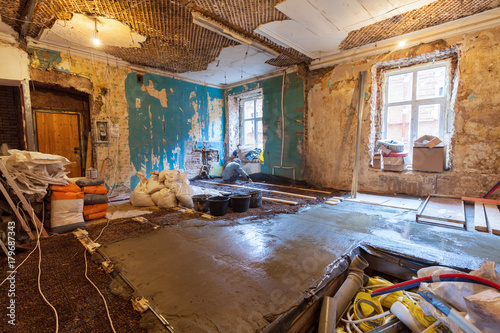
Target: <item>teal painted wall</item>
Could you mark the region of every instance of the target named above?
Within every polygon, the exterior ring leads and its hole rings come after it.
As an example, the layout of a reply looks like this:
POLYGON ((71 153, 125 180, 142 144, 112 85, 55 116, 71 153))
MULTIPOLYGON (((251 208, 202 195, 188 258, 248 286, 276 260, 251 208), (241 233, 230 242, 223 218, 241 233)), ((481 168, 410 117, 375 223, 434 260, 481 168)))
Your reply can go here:
MULTIPOLYGON (((143 84, 138 83, 136 73, 132 72, 127 77, 125 83, 125 92, 128 105, 129 131, 129 143, 131 162, 137 171, 144 167, 147 172, 184 168, 185 142, 190 141, 205 141, 212 142, 218 149, 221 157, 223 156, 224 120, 224 90, 204 86, 153 74, 145 74, 143 78, 143 84)), ((131 180, 132 189, 139 182, 135 175, 131 180)), ((222 159, 218 164, 223 165, 224 161, 222 159)))
MULTIPOLYGON (((226 90, 226 96, 258 88, 262 88, 263 92, 263 120, 265 147, 264 148, 264 157, 265 161, 261 169, 262 173, 272 174, 272 166, 279 166, 281 162, 281 110, 282 76, 275 77, 236 87, 226 90)), ((304 81, 295 73, 287 74, 284 99, 285 129, 286 130, 285 137, 283 166, 292 167, 296 167, 296 179, 303 179, 303 169, 304 161, 303 156, 304 126, 303 122, 304 110, 304 81)), ((292 178, 292 170, 276 169, 275 174, 292 178)))

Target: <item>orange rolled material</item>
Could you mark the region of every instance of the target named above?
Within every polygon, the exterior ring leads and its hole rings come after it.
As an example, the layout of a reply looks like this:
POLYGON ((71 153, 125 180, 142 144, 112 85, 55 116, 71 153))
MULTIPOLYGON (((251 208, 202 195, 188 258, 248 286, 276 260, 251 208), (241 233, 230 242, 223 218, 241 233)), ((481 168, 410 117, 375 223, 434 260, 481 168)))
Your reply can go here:
POLYGON ((84 193, 82 192, 52 192, 51 199, 51 200, 55 201, 53 200, 83 200, 84 198, 84 193))
POLYGON ((84 193, 93 194, 107 194, 108 192, 107 188, 103 185, 99 185, 97 186, 88 186, 84 187, 84 193))
POLYGON ((52 191, 63 192, 81 192, 81 188, 76 184, 74 183, 70 183, 67 185, 51 185, 50 187, 52 191))
POLYGON ((109 207, 108 203, 104 203, 102 204, 88 205, 84 206, 83 213, 84 215, 88 215, 101 212, 104 211, 106 211, 109 207))
POLYGON ((84 218, 86 221, 91 220, 97 219, 104 218, 108 211, 104 211, 100 212, 94 213, 88 215, 84 215, 84 218))

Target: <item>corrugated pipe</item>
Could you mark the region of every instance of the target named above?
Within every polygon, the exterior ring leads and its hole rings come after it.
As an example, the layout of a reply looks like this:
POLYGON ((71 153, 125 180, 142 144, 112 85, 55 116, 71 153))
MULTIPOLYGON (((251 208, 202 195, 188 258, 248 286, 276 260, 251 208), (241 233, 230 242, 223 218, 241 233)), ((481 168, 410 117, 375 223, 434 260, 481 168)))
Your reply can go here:
POLYGON ((368 267, 368 263, 365 259, 358 255, 357 255, 349 266, 349 273, 347 278, 342 285, 333 298, 329 297, 324 298, 321 311, 318 333, 331 333, 335 332, 336 323, 338 322, 344 313, 353 297, 355 296, 359 289, 363 284, 364 269, 368 267))

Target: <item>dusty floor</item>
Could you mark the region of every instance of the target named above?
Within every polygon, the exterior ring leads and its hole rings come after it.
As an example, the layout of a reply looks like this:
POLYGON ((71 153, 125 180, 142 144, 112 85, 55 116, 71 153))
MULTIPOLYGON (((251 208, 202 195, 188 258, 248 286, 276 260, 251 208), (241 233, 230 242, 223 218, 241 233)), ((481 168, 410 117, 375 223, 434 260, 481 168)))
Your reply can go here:
POLYGON ((236 327, 238 332, 252 332, 262 330, 280 314, 296 304, 312 285, 322 277, 328 264, 361 244, 367 244, 451 266, 467 269, 477 268, 484 259, 500 262, 500 244, 498 236, 471 231, 455 230, 415 223, 415 212, 356 203, 344 202, 335 206, 321 204, 308 207, 292 215, 282 214, 270 219, 241 219, 235 224, 194 219, 180 222, 175 227, 159 229, 149 234, 128 239, 108 245, 103 250, 145 297, 151 300, 178 332, 234 332, 236 327))
MULTIPOLYGON (((484 258, 500 262, 500 238, 472 231, 468 232, 415 224, 415 212, 347 202, 334 206, 322 204, 325 198, 314 193, 300 192, 304 194, 318 196, 318 200, 298 199, 301 204, 294 206, 265 202, 261 208, 244 213, 235 213, 230 210, 226 216, 212 220, 202 219, 196 214, 167 210, 155 210, 146 217, 149 223, 140 223, 125 219, 111 221, 98 240, 117 265, 141 292, 154 303, 179 332, 234 332, 236 327, 242 332, 263 328, 300 298, 316 280, 322 276, 327 265, 361 243, 367 243, 401 252, 415 255, 447 265, 475 269, 484 258)), ((60 332, 110 332, 109 323, 100 296, 84 277, 83 247, 70 233, 41 240, 43 254, 41 283, 43 291, 59 312, 60 332)), ((43 301, 37 291, 38 256, 36 251, 16 275, 16 327, 8 326, 4 317, 1 322, 0 331, 26 332, 36 328, 36 332, 53 332, 55 325, 53 312, 43 301)), ((108 302, 115 327, 118 332, 141 332, 145 322, 132 308, 129 300, 113 295, 110 288, 111 278, 89 259, 89 275, 103 293, 108 302)), ((91 238, 97 237, 106 223, 98 221, 87 224, 87 230, 91 238)), ((16 258, 18 263, 24 259, 28 252, 18 252, 16 258)), ((118 210, 137 209, 126 204, 112 209, 118 210)), ((0 266, 5 268, 6 258, 0 257, 0 266)), ((1 297, 0 307, 5 308, 6 297, 1 297)), ((4 284, 0 289, 2 296, 8 293, 4 284)), ((4 269, 0 274, 2 279, 7 275, 4 269)), ((25 248, 32 249, 32 243, 25 248)))

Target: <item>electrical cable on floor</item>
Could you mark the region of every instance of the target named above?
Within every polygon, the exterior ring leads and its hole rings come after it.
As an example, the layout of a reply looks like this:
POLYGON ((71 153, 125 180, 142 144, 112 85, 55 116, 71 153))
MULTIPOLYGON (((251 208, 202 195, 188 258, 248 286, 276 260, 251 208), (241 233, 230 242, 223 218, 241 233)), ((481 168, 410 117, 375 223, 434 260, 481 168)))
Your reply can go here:
POLYGON ((99 289, 92 281, 88 276, 87 273, 88 269, 87 258, 87 250, 86 248, 84 252, 85 266, 85 276, 86 278, 94 287, 96 289, 103 300, 106 310, 109 321, 113 332, 116 333, 109 311, 109 309, 106 301, 103 295, 99 289))
MULTIPOLYGON (((39 251, 38 272, 38 276, 37 280, 38 288, 40 294, 45 302, 51 307, 54 312, 56 321, 56 328, 55 332, 57 333, 59 329, 59 320, 57 311, 53 305, 49 302, 43 293, 41 289, 41 271, 42 253, 40 241, 41 233, 43 228, 45 216, 45 206, 43 203, 42 216, 42 229, 39 229, 36 223, 35 222, 35 226, 37 231, 37 246, 39 251)), ((32 210, 32 220, 35 221, 34 216, 34 210, 32 210)))
POLYGON ((110 220, 111 219, 107 219, 107 223, 106 224, 101 230, 98 236, 96 236, 98 237, 94 239, 93 242, 96 242, 101 236, 104 230, 109 226, 110 220))

